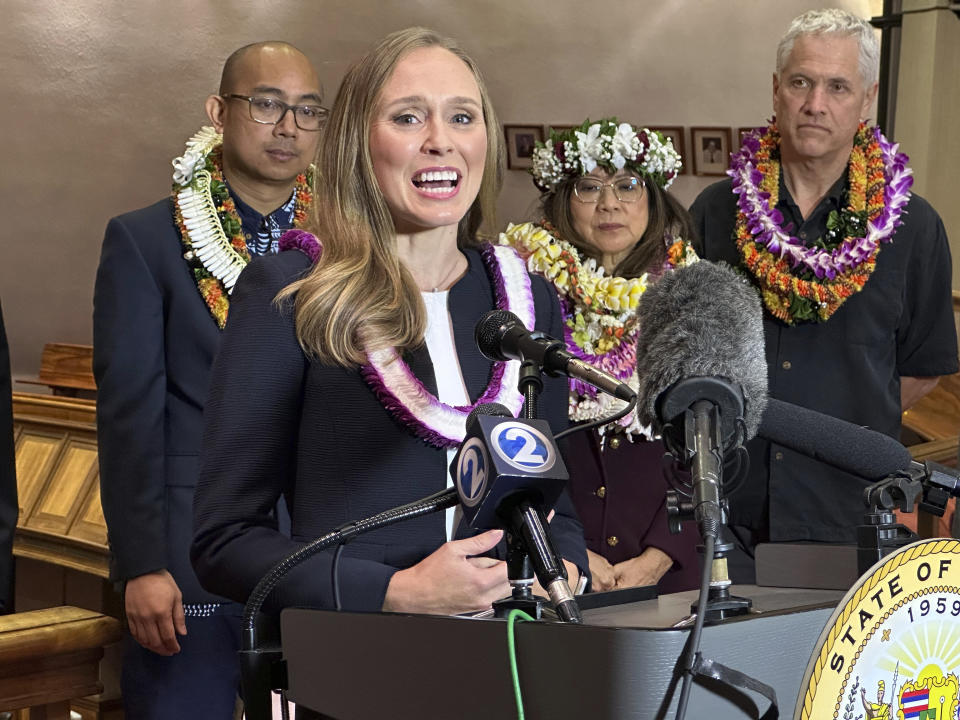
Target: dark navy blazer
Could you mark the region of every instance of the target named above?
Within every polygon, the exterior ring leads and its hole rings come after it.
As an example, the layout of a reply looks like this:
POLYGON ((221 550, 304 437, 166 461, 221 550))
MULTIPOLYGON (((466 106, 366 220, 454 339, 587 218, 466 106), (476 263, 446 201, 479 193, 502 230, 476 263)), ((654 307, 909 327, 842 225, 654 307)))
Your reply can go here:
MULTIPOLYGON (((290 303, 279 307, 273 300, 279 290, 307 269, 310 261, 296 250, 255 260, 243 271, 232 297, 231 313, 214 371, 195 506, 196 530, 192 556, 199 578, 209 590, 243 602, 261 577, 278 561, 336 526, 430 495, 446 486, 446 452, 418 439, 383 407, 356 369, 311 362, 298 346, 290 303), (278 532, 269 510, 282 494, 291 510, 292 540, 278 532)), ((392 573, 421 561, 446 541, 443 513, 401 523, 360 536, 346 545, 338 568, 343 609, 380 611, 392 573)), ((470 250, 468 273, 451 288, 449 303, 457 352, 468 393, 474 403, 488 385, 492 364, 477 350, 473 332, 478 319, 495 305, 492 289, 478 252, 470 250)), ((273 593, 266 607, 307 606, 332 608, 331 553, 320 553, 293 570, 273 593)), ((568 497, 563 496, 551 526, 557 552, 583 569, 587 566, 582 530, 568 497)), ((555 292, 540 278, 532 278, 538 329, 562 338, 562 318, 555 292)), ((566 382, 562 379, 547 380, 540 411, 555 430, 566 425, 566 382)), ((423 346, 407 358, 413 372, 435 395, 436 382, 428 351, 423 346)))
POLYGON ((184 603, 217 602, 221 600, 201 588, 189 563, 189 547, 192 534, 192 503, 202 431, 202 412, 213 362, 221 334, 197 288, 183 251, 170 199, 112 219, 106 229, 94 295, 94 370, 98 387, 97 412, 101 497, 113 558, 113 576, 121 581, 164 568, 170 571, 182 591, 184 603))

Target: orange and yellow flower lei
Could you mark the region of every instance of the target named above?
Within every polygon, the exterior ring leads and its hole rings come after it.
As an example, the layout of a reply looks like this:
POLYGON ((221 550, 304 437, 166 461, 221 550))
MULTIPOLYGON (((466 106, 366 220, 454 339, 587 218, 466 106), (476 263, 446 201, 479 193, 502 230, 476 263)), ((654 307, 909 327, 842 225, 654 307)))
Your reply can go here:
MULTIPOLYGON (((226 323, 229 307, 229 295, 232 289, 234 277, 227 283, 211 271, 212 264, 217 260, 204 260, 197 256, 192 238, 196 235, 197 229, 190 230, 185 221, 179 193, 181 186, 175 185, 173 194, 175 219, 185 251, 184 257, 190 264, 199 292, 219 328, 223 329, 226 323)), ((249 262, 250 257, 237 208, 227 189, 222 171, 221 140, 200 160, 202 169, 209 175, 209 195, 212 200, 220 226, 230 245, 244 265, 249 262)), ((302 228, 307 219, 308 213, 313 198, 310 179, 306 173, 300 173, 295 180, 295 201, 293 215, 294 228, 302 228)), ((211 233, 216 228, 204 228, 211 233)))
MULTIPOLYGON (((749 221, 743 210, 738 210, 735 232, 735 240, 745 266, 757 279, 765 305, 772 314, 787 324, 809 319, 825 321, 851 296, 862 289, 875 268, 879 245, 855 267, 837 274, 834 278, 817 279, 809 270, 795 270, 784 257, 778 257, 755 241, 748 227, 749 221)), ((867 222, 876 219, 884 209, 885 167, 881 145, 866 126, 862 124, 856 135, 848 166, 847 214, 861 215, 865 212, 867 222)), ((779 150, 780 136, 774 124, 759 138, 760 147, 755 154, 755 166, 762 174, 760 190, 769 194, 768 207, 774 208, 778 202, 780 173, 779 150)))

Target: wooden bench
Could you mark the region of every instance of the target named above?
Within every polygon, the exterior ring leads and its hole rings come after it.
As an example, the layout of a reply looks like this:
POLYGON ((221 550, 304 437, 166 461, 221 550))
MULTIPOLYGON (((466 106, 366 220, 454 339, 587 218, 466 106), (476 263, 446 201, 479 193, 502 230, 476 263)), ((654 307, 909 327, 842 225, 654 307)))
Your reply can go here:
POLYGON ((95 398, 96 388, 92 367, 93 347, 88 345, 57 343, 49 343, 44 346, 41 356, 41 364, 38 376, 33 379, 17 380, 25 384, 44 385, 50 387, 54 395, 74 397, 95 398))
POLYGON ((99 663, 104 653, 104 646, 119 641, 121 634, 121 625, 117 619, 74 607, 58 607, 48 609, 0 616, 0 712, 29 708, 29 715, 19 714, 25 720, 70 720, 70 700, 98 693, 103 689, 99 675, 99 663))

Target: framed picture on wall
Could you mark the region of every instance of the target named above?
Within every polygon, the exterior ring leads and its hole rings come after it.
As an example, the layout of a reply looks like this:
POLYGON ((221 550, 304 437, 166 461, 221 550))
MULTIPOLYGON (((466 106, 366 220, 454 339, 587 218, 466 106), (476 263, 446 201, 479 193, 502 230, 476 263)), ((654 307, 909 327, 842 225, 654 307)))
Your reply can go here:
POLYGON ((693 160, 693 170, 695 175, 706 176, 723 176, 728 167, 731 141, 731 129, 720 127, 691 127, 691 153, 693 160))
POLYGON ((655 127, 651 126, 649 129, 660 132, 664 137, 670 139, 675 150, 680 154, 682 162, 681 174, 690 173, 689 164, 689 159, 685 151, 684 136, 684 128, 679 126, 673 126, 655 127))
POLYGON ((507 165, 509 169, 528 169, 532 167, 532 157, 536 142, 544 142, 544 130, 542 125, 512 125, 505 124, 504 128, 507 147, 507 165))
POLYGON ((732 150, 735 151, 741 146, 746 135, 755 130, 759 130, 762 131, 766 130, 766 126, 761 127, 741 127, 737 129, 737 147, 732 150))

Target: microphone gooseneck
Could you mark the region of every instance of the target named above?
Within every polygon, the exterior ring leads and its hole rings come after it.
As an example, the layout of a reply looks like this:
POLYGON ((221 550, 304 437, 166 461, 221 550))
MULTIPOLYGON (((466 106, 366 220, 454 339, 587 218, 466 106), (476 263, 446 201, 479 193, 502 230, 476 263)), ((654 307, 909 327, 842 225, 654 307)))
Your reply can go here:
POLYGON ((246 716, 252 720, 267 720, 272 717, 271 691, 273 687, 274 667, 280 662, 282 654, 279 649, 261 647, 257 629, 257 616, 270 592, 288 572, 317 553, 332 546, 344 543, 358 535, 383 527, 455 506, 459 499, 456 489, 448 488, 425 498, 377 514, 365 519, 343 525, 327 533, 278 562, 257 584, 245 604, 241 626, 240 675, 242 696, 245 704, 246 716))

